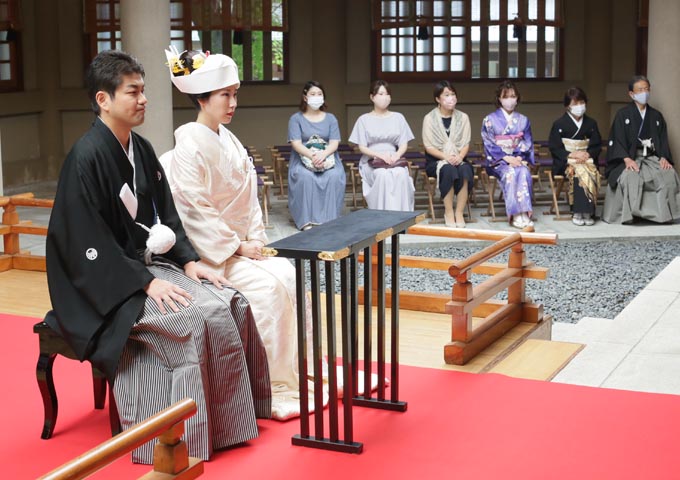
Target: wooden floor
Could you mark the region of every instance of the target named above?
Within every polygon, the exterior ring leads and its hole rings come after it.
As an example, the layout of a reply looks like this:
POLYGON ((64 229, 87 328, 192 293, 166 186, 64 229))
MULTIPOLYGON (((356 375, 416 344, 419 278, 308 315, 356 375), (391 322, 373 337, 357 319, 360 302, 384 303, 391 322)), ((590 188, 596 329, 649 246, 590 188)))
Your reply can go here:
MULTIPOLYGON (((450 319, 449 315, 400 310, 400 362, 406 365, 455 370, 476 373, 491 371, 517 377, 548 380, 567 363, 581 349, 583 345, 558 342, 544 342, 536 341, 522 348, 517 348, 530 336, 550 340, 550 320, 537 331, 534 324, 521 323, 477 356, 465 366, 445 365, 443 358, 443 347, 450 339, 450 319)), ((44 272, 11 270, 0 273, 0 312, 40 318, 51 308, 47 286, 46 276, 44 272)), ((340 303, 336 302, 336 312, 340 312, 340 303)), ((359 319, 363 318, 363 310, 360 306, 359 319)), ((339 324, 336 331, 338 339, 340 335, 339 324)), ((359 349, 360 353, 364 350, 360 342, 359 349)), ((376 337, 374 328, 373 343, 376 337)), ((389 356, 389 344, 387 350, 389 356)))
POLYGON ((48 292, 46 274, 43 272, 37 272, 12 269, 4 272, 0 272, 0 312, 10 314, 21 315, 39 318, 43 318, 46 312, 52 309, 48 292))

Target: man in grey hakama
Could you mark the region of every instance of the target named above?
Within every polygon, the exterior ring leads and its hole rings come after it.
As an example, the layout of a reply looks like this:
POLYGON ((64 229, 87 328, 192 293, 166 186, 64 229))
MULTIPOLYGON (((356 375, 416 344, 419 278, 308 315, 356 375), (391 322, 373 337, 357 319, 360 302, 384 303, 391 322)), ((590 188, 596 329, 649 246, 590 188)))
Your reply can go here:
POLYGON ((628 105, 617 112, 611 128, 607 154, 607 164, 605 172, 608 182, 602 219, 608 223, 631 223, 636 217, 659 223, 669 223, 680 218, 680 179, 674 169, 667 134, 666 123, 660 112, 647 104, 649 93, 649 82, 645 77, 635 76, 629 85, 629 95, 633 101, 628 105))

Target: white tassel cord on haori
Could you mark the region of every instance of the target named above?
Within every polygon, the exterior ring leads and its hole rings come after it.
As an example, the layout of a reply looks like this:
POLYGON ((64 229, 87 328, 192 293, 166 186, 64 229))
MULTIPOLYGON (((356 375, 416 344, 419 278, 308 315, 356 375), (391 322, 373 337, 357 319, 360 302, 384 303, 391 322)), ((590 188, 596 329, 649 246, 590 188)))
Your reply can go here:
POLYGON ((151 262, 151 255, 161 255, 166 253, 176 244, 176 237, 174 232, 168 227, 162 224, 158 218, 157 223, 150 228, 143 224, 135 222, 149 233, 149 236, 146 242, 146 248, 144 256, 145 262, 148 266, 151 262))

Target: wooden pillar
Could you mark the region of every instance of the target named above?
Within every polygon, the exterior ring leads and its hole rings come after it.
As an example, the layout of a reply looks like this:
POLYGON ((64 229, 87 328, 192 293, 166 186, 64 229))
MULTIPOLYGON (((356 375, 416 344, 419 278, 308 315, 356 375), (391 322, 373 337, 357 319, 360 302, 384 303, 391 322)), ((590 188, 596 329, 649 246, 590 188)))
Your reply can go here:
MULTIPOLYGON (((598 120, 601 133, 606 136, 611 123, 610 114, 610 106, 604 93, 611 78, 611 70, 612 18, 611 13, 613 6, 611 0, 602 0, 595 2, 584 2, 584 21, 585 41, 584 55, 585 81, 583 86, 588 96, 588 115, 598 120), (588 68, 596 64, 598 68, 588 68)), ((621 91, 621 95, 626 93, 621 91)))
POLYGON ((680 82, 680 63, 676 62, 678 46, 680 46, 680 29, 678 25, 680 21, 680 3, 676 0, 649 0, 648 57, 647 71, 651 84, 650 104, 662 111, 667 123, 670 148, 675 160, 675 168, 679 169, 680 149, 680 112, 677 108, 677 87, 680 82))
POLYGON ((164 51, 170 45, 170 0, 120 0, 122 49, 134 56, 143 64, 145 71, 145 91, 148 101, 144 124, 134 129, 150 141, 158 156, 174 147, 173 132, 172 87, 164 51))
POLYGON ((345 106, 345 89, 346 79, 344 75, 337 73, 346 71, 346 15, 345 0, 325 0, 317 3, 309 2, 309 8, 319 16, 314 16, 312 25, 313 39, 307 59, 313 64, 313 79, 321 82, 325 90, 330 110, 337 118, 341 133, 341 138, 346 139, 348 135, 347 114, 345 106), (317 21, 318 18, 332 19, 332 21, 317 21))
POLYGON ((58 108, 58 101, 60 86, 60 68, 59 55, 54 53, 59 43, 59 24, 54 20, 58 18, 58 2, 36 2, 36 58, 38 87, 41 95, 41 112, 39 116, 39 128, 38 132, 40 147, 41 161, 48 166, 46 173, 49 178, 57 178, 62 158, 62 122, 61 113, 58 108))

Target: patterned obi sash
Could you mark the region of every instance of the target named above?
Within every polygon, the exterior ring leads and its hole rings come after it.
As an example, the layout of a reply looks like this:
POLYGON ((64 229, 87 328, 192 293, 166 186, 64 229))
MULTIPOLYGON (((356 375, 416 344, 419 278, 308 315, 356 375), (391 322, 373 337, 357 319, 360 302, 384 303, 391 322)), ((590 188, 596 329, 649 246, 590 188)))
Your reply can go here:
POLYGON ((508 155, 511 155, 517 151, 518 147, 524 136, 524 132, 521 132, 514 134, 496 135, 494 138, 495 142, 502 150, 502 151, 508 155))
MULTIPOLYGON (((589 144, 589 139, 578 140, 574 139, 566 138, 562 138, 563 145, 568 152, 586 151, 589 144)), ((586 163, 593 164, 593 159, 588 157, 586 163)), ((572 159, 568 159, 568 164, 575 164, 575 161, 572 159)))

